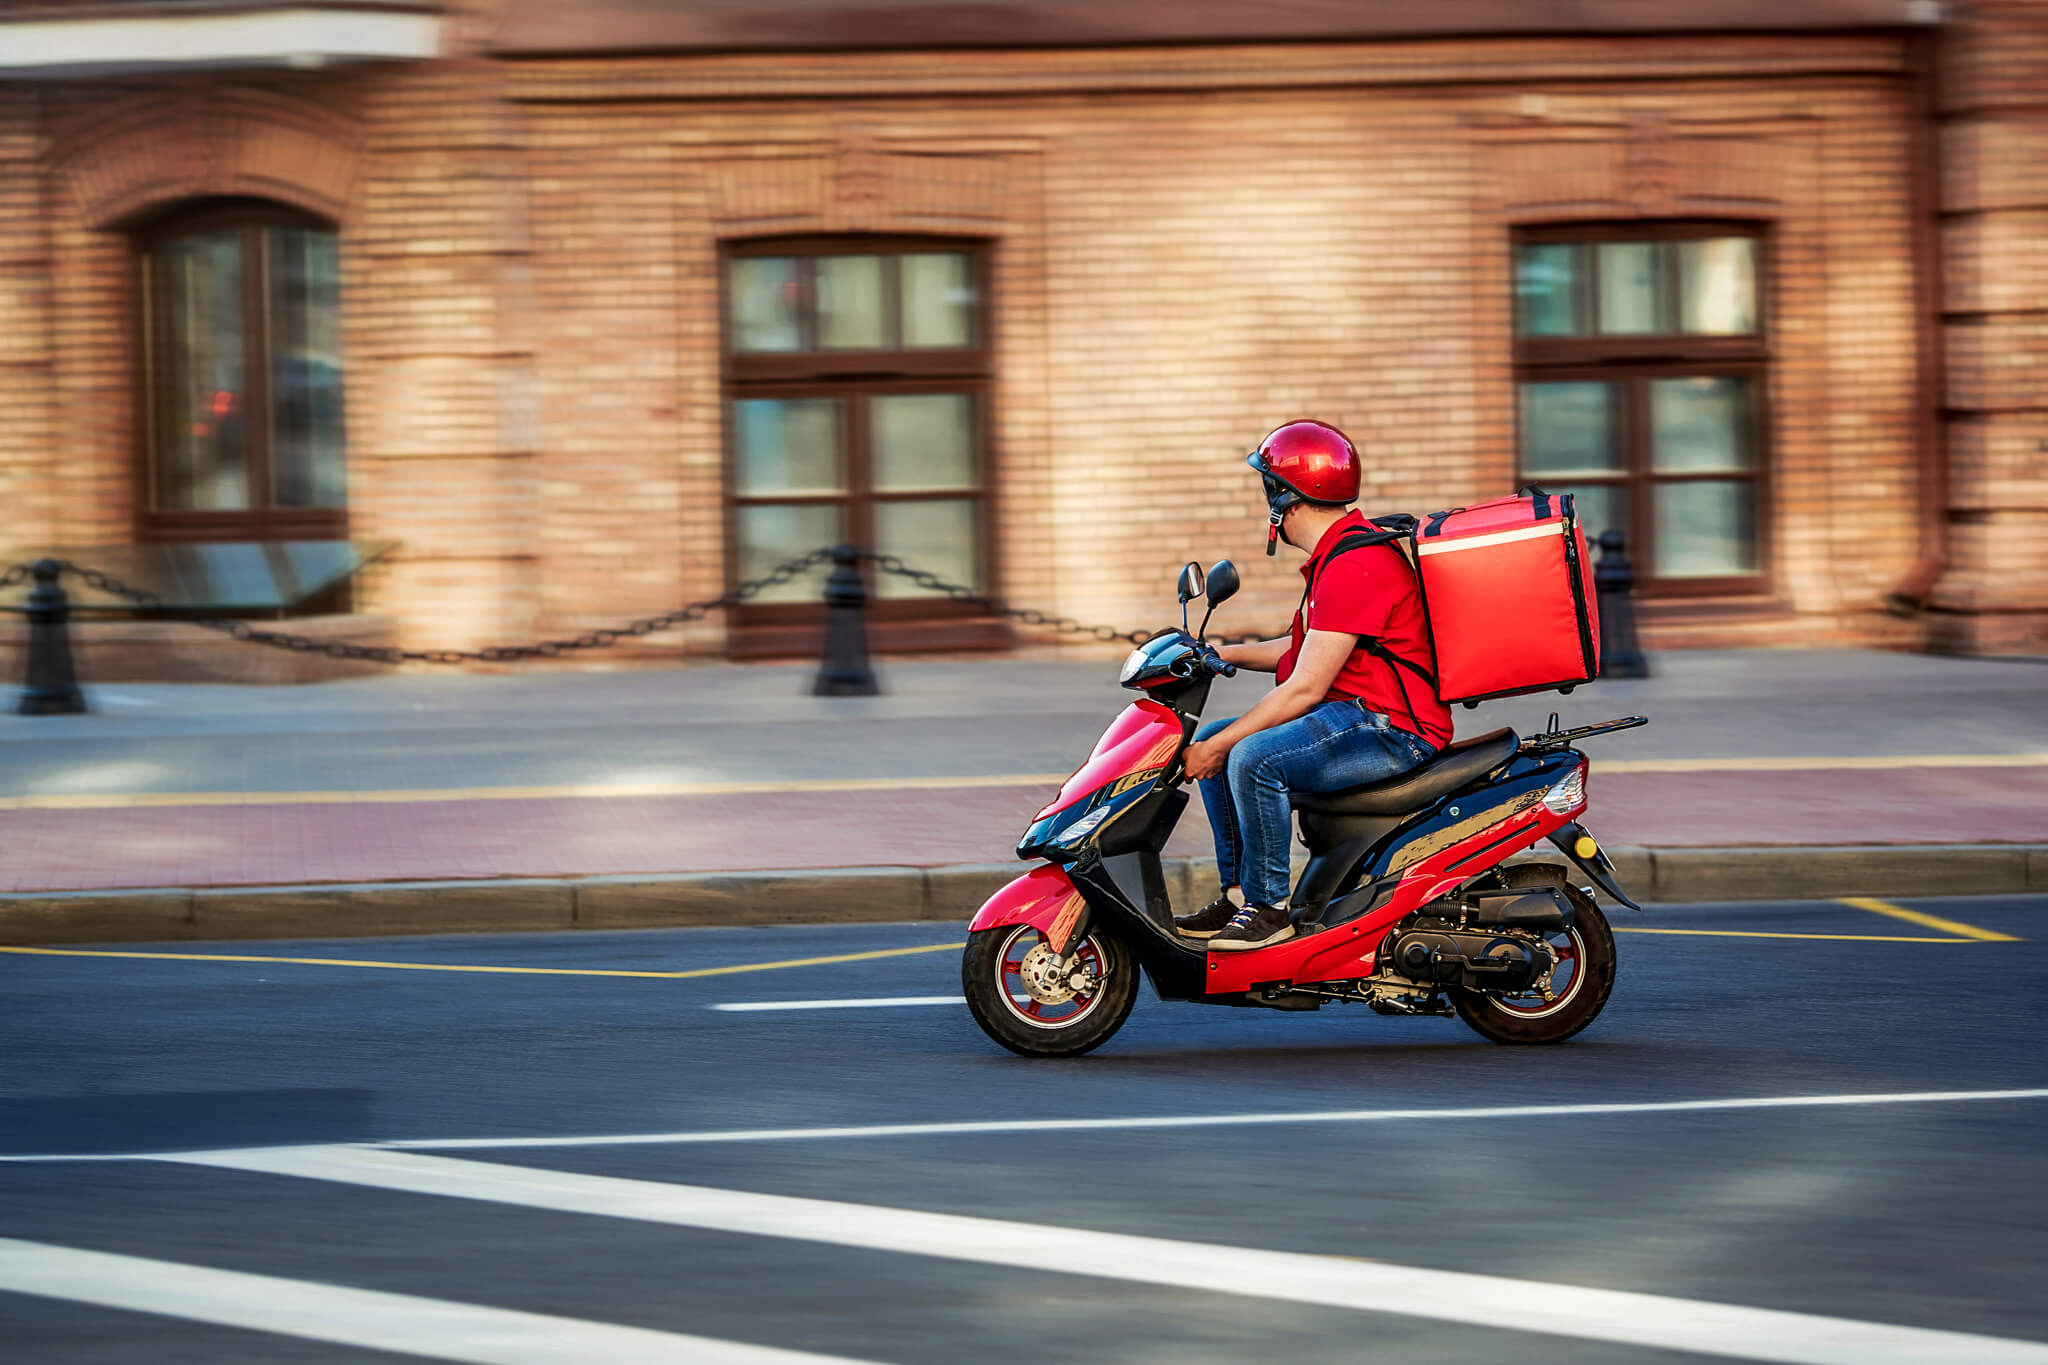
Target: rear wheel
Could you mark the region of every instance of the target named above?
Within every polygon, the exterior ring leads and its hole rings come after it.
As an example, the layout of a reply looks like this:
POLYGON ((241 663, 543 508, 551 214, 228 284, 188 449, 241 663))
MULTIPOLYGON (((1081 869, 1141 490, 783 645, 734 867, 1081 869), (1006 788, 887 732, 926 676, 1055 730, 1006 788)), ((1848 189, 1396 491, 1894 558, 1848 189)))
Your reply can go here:
POLYGON ((1456 990, 1449 993, 1459 1015, 1477 1034, 1501 1044, 1542 1044, 1562 1042, 1586 1028, 1601 1011, 1611 994, 1617 966, 1612 931, 1592 898, 1571 884, 1564 868, 1548 864, 1530 864, 1504 869, 1503 878, 1509 889, 1561 888, 1574 908, 1573 928, 1544 935, 1555 956, 1552 971, 1542 987, 1509 999, 1483 992, 1456 990))
POLYGON ((1019 923, 971 933, 961 967, 964 993, 975 1020, 988 1036, 1009 1050, 1025 1056, 1067 1057, 1081 1055, 1105 1043, 1123 1024, 1135 1003, 1138 982, 1135 962, 1120 940, 1092 931, 1065 957, 1055 951, 1040 929, 1019 923))

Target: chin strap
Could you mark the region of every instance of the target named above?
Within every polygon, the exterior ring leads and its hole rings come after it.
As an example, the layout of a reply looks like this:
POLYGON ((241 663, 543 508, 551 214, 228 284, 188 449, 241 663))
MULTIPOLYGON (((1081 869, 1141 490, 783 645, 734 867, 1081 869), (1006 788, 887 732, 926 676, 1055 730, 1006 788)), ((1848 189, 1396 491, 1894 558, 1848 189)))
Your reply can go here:
POLYGON ((1265 551, 1267 557, 1275 557, 1277 541, 1280 535, 1282 516, 1281 512, 1275 511, 1270 515, 1269 535, 1265 551))

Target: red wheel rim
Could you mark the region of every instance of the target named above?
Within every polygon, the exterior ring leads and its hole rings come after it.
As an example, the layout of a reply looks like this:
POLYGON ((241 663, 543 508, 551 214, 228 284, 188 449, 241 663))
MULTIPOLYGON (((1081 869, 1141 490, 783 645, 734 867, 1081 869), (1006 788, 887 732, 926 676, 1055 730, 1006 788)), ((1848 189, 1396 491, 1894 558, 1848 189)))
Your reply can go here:
POLYGON ((1026 971, 1046 965, 1053 952, 1043 933, 1031 925, 1018 925, 1003 943, 999 954, 997 995, 1014 1017, 1036 1028, 1066 1028, 1091 1015, 1100 1001, 1106 965, 1102 943, 1091 934, 1073 950, 1077 965, 1088 970, 1094 983, 1093 990, 1047 989, 1044 983, 1035 992, 1026 971))
POLYGON ((1486 997, 1492 1006, 1513 1016, 1530 1019, 1547 1017, 1569 1007, 1586 980, 1584 943, 1575 927, 1565 931, 1562 941, 1552 939, 1550 943, 1555 959, 1550 976, 1552 996, 1545 999, 1540 993, 1527 995, 1512 1000, 1493 996, 1486 997))

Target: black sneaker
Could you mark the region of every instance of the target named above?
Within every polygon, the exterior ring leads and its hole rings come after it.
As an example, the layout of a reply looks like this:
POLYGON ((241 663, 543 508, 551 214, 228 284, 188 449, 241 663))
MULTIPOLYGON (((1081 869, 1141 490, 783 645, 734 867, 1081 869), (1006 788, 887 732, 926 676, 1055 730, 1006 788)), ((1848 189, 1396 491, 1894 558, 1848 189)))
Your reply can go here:
POLYGON ((1224 893, 1202 910, 1191 915, 1176 917, 1174 921, 1176 930, 1183 936, 1198 939, 1208 939, 1227 926, 1241 908, 1224 893))
POLYGON ((1236 913, 1226 927, 1209 939, 1209 951, 1246 950, 1259 948, 1291 938, 1296 932, 1286 909, 1277 907, 1248 905, 1236 913))

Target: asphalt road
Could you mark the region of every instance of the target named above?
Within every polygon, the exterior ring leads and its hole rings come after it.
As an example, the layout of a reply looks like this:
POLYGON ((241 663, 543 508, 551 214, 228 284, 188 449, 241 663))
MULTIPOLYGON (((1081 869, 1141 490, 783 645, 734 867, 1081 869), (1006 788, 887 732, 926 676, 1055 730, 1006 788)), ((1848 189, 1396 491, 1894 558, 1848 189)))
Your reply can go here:
POLYGON ((2048 961, 2034 954, 2048 900, 1908 902, 2003 942, 1838 904, 1666 908, 1615 920, 1623 935, 1620 981, 1606 1014, 1576 1042, 1544 1051, 1491 1047, 1450 1020, 1387 1020, 1347 1006, 1304 1015, 1163 1005, 1145 993, 1124 1033, 1088 1059, 1029 1063, 988 1044, 957 1004, 817 1008, 815 1002, 957 995, 958 929, 928 924, 122 948, 151 956, 0 953, 0 1154, 0 1180, 1 1356, 19 1362, 327 1362, 445 1358, 504 1360, 763 1360, 747 1346, 855 1360, 1596 1362, 1687 1359, 2048 1360, 2048 961), (1029 1121, 1163 1118, 1187 1124, 1030 1129, 1029 1121), (1700 1303, 1851 1320, 1862 1327, 1699 1310, 1700 1303), (1656 1108, 1756 1096, 1788 1100, 1779 1107, 1656 1108), (873 1133, 873 1125, 963 1124, 979 1131, 873 1133), (525 972, 402 970, 362 963, 539 969, 525 972), (524 1147, 506 1139, 658 1137, 524 1147), (186 1159, 82 1159, 177 1149, 186 1159), (1318 1121, 1237 1122, 1319 1111, 1318 1121))

